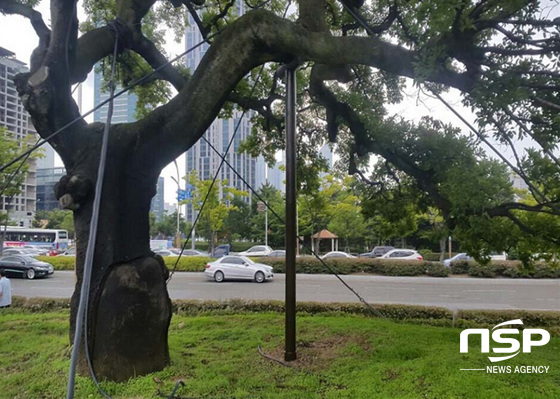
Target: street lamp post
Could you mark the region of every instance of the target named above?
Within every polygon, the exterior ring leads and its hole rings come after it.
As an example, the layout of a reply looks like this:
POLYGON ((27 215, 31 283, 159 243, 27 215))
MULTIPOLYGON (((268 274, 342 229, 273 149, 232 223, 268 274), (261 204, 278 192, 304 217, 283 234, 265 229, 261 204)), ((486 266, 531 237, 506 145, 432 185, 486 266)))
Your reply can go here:
POLYGON ((180 175, 178 165, 176 161, 177 160, 173 160, 176 170, 177 176, 176 180, 175 178, 171 176, 171 177, 176 183, 178 188, 177 191, 177 224, 176 231, 175 246, 178 248, 182 247, 181 243, 180 224, 180 202, 179 198, 180 186, 180 175))

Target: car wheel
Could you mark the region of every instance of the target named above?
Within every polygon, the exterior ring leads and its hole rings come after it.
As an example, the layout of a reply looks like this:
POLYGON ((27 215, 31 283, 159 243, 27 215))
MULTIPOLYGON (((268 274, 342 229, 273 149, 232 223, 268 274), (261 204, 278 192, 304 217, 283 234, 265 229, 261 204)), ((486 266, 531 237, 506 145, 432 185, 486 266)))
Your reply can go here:
POLYGON ((261 283, 265 281, 265 276, 263 272, 258 271, 255 275, 255 280, 257 283, 261 283))
POLYGON ((31 268, 26 271, 26 277, 29 279, 34 279, 35 277, 35 270, 32 268, 31 268))
POLYGON ((224 281, 224 276, 223 272, 219 271, 217 271, 214 275, 214 277, 215 281, 219 283, 224 281))

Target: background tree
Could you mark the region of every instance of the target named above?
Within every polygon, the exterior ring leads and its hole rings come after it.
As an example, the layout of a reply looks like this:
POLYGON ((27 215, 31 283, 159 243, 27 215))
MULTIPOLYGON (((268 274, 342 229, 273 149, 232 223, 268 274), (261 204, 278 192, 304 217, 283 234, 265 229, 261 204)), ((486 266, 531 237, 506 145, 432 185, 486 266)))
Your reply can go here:
MULTIPOLYGON (((469 223, 513 225, 527 232, 536 228, 525 223, 530 214, 546 214, 558 218, 558 160, 554 152, 558 141, 559 79, 557 62, 560 21, 548 18, 537 1, 418 1, 400 0, 354 4, 343 0, 363 24, 355 22, 340 3, 329 0, 300 0, 295 15, 284 18, 286 2, 246 2, 248 12, 238 19, 233 7, 221 2, 92 0, 85 3, 88 19, 82 35, 78 34, 79 23, 74 1, 51 0, 50 28, 33 8, 35 2, 0 0, 0 12, 28 17, 40 41, 32 57, 29 72, 17 76, 16 86, 39 134, 45 138, 78 117, 78 121, 50 141, 63 160, 67 172, 56 192, 74 213, 77 241, 77 288, 81 284, 103 124, 86 124, 71 96, 71 86, 83 81, 96 63, 109 61, 118 36, 118 76, 124 83, 147 71, 162 67, 137 89, 145 106, 137 123, 112 125, 88 315, 88 343, 96 371, 100 377, 118 381, 163 368, 169 362, 167 332, 172 311, 165 283, 168 271, 149 249, 149 208, 161 169, 198 141, 222 109, 229 110, 233 104, 257 111, 254 143, 269 157, 282 138, 281 99, 284 87, 276 72, 280 64, 297 60, 301 66, 298 76, 301 139, 298 144, 300 173, 316 169, 317 142, 338 141, 341 159, 348 161, 352 174, 364 168, 373 153, 415 180, 418 190, 429 196, 447 220, 469 240, 473 250, 487 246, 484 235, 469 234, 469 223), (476 139, 487 143, 490 135, 518 155, 512 162, 500 152, 496 154, 529 183, 535 205, 521 204, 507 199, 507 190, 496 189, 493 197, 469 201, 454 195, 453 184, 446 185, 445 171, 431 163, 470 162, 454 150, 455 158, 436 158, 431 151, 443 150, 448 139, 425 134, 415 142, 416 128, 408 127, 389 115, 384 104, 400 100, 404 77, 413 78, 420 88, 439 93, 453 87, 461 92, 463 103, 476 111, 478 125, 485 133, 476 139), (190 13, 209 45, 197 69, 189 72, 166 64, 159 31, 166 24, 182 33, 185 13, 190 13), (535 142, 535 152, 519 155, 514 141, 528 138, 535 142), (267 64, 263 78, 257 79, 261 65, 267 64), (171 99, 166 98, 172 85, 177 94, 171 99), (447 202, 457 198, 460 204, 455 208, 447 202)), ((481 173, 472 180, 482 182, 492 167, 488 161, 471 157, 481 173)), ((75 291, 71 306, 71 336, 73 335, 79 290, 75 291)), ((552 250, 558 250, 557 238, 536 234, 552 250)), ((301 190, 318 186, 300 178, 301 190)), ((492 246, 500 241, 490 233, 492 246)))
MULTIPOLYGON (((3 190, 3 196, 0 198, 4 203, 6 210, 0 213, 0 226, 4 227, 10 224, 18 225, 17 221, 11 220, 9 213, 10 205, 14 196, 21 193, 21 186, 25 179, 29 169, 29 162, 26 162, 22 165, 21 163, 15 164, 5 169, 0 175, 0 190, 3 190)), ((3 126, 0 126, 0 162, 3 166, 24 151, 32 138, 30 136, 21 142, 15 139, 15 135, 3 126)), ((0 232, 0 254, 3 247, 5 234, 0 232)), ((41 156, 39 152, 29 159, 34 159, 41 156)))
MULTIPOLYGON (((268 242, 271 247, 275 249, 285 247, 285 226, 273 215, 272 210, 284 220, 285 210, 285 199, 281 192, 269 184, 263 186, 258 190, 258 194, 267 202, 271 210, 268 211, 268 242)), ((250 221, 250 237, 253 242, 265 244, 265 212, 257 212, 258 197, 254 196, 252 198, 251 210, 252 214, 250 221)))
POLYGON ((232 246, 233 242, 250 238, 251 234, 251 206, 246 202, 246 198, 244 197, 235 196, 231 202, 233 207, 229 213, 225 223, 224 230, 225 240, 232 246))
POLYGON ((234 204, 235 197, 246 197, 249 193, 228 186, 227 180, 219 181, 218 179, 212 186, 212 180, 199 180, 197 171, 193 171, 186 179, 194 188, 192 198, 181 203, 188 203, 192 204, 195 214, 202 212, 199 217, 197 233, 207 239, 209 243, 209 253, 213 253, 215 247, 219 239, 224 238, 227 232, 227 220, 230 213, 239 209, 234 204), (204 208, 201 207, 205 200, 204 208))
POLYGON ((427 224, 428 228, 421 231, 420 236, 438 244, 440 254, 439 261, 443 261, 445 256, 446 244, 450 235, 450 231, 446 225, 443 217, 437 208, 430 207, 427 211, 419 216, 420 221, 422 221, 427 224))
MULTIPOLYGON (((174 237, 177 232, 177 211, 171 213, 164 212, 164 213, 160 221, 156 221, 155 214, 150 220, 150 233, 151 237, 161 237, 165 238, 174 237)), ((183 234, 188 233, 187 228, 187 224, 182 214, 179 214, 179 232, 183 234)))
POLYGON ((75 230, 74 229, 74 224, 72 212, 67 210, 58 209, 54 209, 50 211, 37 211, 33 222, 33 226, 35 227, 53 229, 60 229, 67 230, 70 238, 74 237, 75 230))

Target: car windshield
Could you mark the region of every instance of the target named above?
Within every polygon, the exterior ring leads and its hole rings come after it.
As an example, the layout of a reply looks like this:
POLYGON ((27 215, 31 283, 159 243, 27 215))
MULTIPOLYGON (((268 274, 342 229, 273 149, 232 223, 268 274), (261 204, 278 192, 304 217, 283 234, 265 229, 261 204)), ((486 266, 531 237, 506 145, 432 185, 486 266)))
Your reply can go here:
POLYGON ((32 263, 37 262, 37 260, 32 257, 28 256, 21 256, 19 257, 25 261, 25 262, 32 263))
POLYGON ((254 262, 250 259, 244 256, 239 257, 242 258, 244 262, 245 262, 249 264, 254 264, 254 262))

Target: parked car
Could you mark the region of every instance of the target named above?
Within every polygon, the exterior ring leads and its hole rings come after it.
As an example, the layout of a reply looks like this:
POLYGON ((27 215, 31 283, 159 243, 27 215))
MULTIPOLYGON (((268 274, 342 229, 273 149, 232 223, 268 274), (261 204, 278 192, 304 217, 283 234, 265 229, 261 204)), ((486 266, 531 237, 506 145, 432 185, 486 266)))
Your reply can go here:
POLYGON ((368 252, 360 254, 359 257, 371 258, 375 258, 380 257, 384 255, 391 250, 395 248, 391 246, 375 246, 372 250, 371 252, 368 252))
POLYGON ((39 256, 39 252, 28 248, 18 247, 7 247, 9 248, 4 248, 2 252, 2 256, 15 255, 37 256, 39 256))
POLYGON ((189 249, 185 249, 181 255, 181 249, 175 248, 170 248, 166 250, 159 250, 154 252, 163 256, 180 256, 178 255, 185 256, 203 256, 208 257, 209 255, 208 253, 201 251, 189 249))
POLYGON ((408 249, 393 249, 388 252, 379 259, 407 260, 415 260, 422 261, 423 257, 417 251, 408 249))
POLYGON ((356 256, 351 255, 347 253, 340 251, 332 251, 320 257, 323 259, 344 258, 356 258, 356 256))
POLYGON ((219 258, 223 256, 229 255, 229 254, 231 250, 231 246, 228 244, 221 244, 223 245, 218 245, 214 250, 211 256, 217 258, 219 258))
POLYGON ((0 269, 4 270, 8 276, 22 277, 29 279, 33 279, 36 277, 45 277, 54 273, 54 269, 52 265, 46 262, 40 261, 28 255, 16 255, 14 256, 4 256, 0 258, 0 269))
POLYGON ((179 254, 171 250, 167 249, 165 250, 160 250, 154 251, 154 253, 163 257, 178 257, 179 255, 179 254))
POLYGON ((499 253, 497 252, 491 252, 490 257, 491 260, 496 261, 503 261, 507 260, 507 256, 506 252, 499 253))
POLYGON ((37 252, 39 256, 49 256, 50 250, 44 247, 30 245, 26 245, 22 247, 25 249, 28 249, 37 252))
POLYGON ((229 255, 230 256, 225 256, 213 262, 208 263, 205 267, 205 274, 208 278, 217 282, 222 282, 226 279, 244 279, 253 280, 260 283, 273 278, 273 268, 267 265, 256 263, 246 257, 229 255))
POLYGON ((259 246, 254 246, 245 251, 239 253, 236 255, 243 256, 268 256, 273 250, 271 247, 262 245, 257 245, 259 246))
MULTIPOLYGON (((196 250, 189 249, 185 249, 182 254, 182 256, 200 256, 209 257, 209 255, 207 252, 196 250)), ((180 250, 178 250, 179 252, 180 254, 180 250)))
POLYGON ((268 257, 285 257, 286 255, 286 251, 284 250, 275 250, 266 255, 268 257))
POLYGON ((57 255, 60 256, 76 256, 76 247, 71 247, 73 248, 70 248, 61 254, 57 255))
POLYGON ((473 259, 473 258, 469 256, 465 253, 460 253, 456 255, 449 259, 444 260, 443 263, 446 267, 450 267, 452 262, 459 261, 469 261, 473 259))

